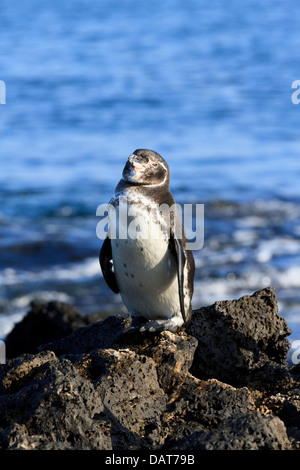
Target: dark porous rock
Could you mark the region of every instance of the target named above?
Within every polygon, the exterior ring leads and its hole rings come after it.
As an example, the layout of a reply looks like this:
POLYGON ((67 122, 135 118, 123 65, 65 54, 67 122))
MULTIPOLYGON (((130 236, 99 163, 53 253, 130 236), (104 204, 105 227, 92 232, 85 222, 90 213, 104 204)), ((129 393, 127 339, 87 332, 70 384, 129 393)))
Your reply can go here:
POLYGON ((30 310, 24 318, 18 323, 14 327, 5 340, 7 357, 12 358, 24 353, 36 353, 39 345, 67 336, 75 329, 87 323, 75 308, 66 304, 53 301, 41 304, 33 302, 30 310))
POLYGON ((111 449, 110 422, 100 415, 104 412, 104 405, 100 396, 95 391, 92 383, 83 379, 71 362, 66 359, 58 360, 52 352, 45 352, 34 355, 25 355, 9 361, 7 369, 1 371, 0 424, 0 448, 9 449, 111 449))
POLYGON ((126 334, 120 335, 114 347, 121 348, 126 346, 140 354, 151 357, 155 361, 157 369, 159 383, 166 392, 170 392, 175 387, 184 380, 193 362, 195 351, 198 343, 194 337, 186 335, 186 333, 182 331, 176 334, 166 331, 164 331, 159 334, 151 334, 134 332, 130 335, 126 334))
POLYGON ((290 445, 285 427, 283 423, 278 417, 270 416, 262 416, 259 412, 255 411, 252 413, 247 413, 243 415, 233 415, 226 420, 222 422, 212 431, 203 431, 195 432, 190 436, 174 443, 170 447, 171 450, 195 449, 196 450, 286 450, 290 449, 290 445))
POLYGON ((291 332, 284 318, 278 314, 277 300, 274 289, 267 288, 255 293, 251 296, 246 295, 238 300, 226 301, 219 301, 211 306, 202 308, 193 312, 193 317, 186 331, 198 340, 198 346, 195 356, 194 363, 191 370, 197 377, 204 378, 214 377, 236 386, 243 385, 254 388, 274 386, 275 382, 289 380, 290 373, 287 369, 286 358, 290 345, 287 337, 291 332))
POLYGON ((298 381, 298 388, 278 393, 265 397, 262 403, 265 412, 276 414, 284 423, 286 425, 289 436, 292 438, 293 444, 296 448, 300 448, 300 387, 298 381))
POLYGON ((246 387, 236 388, 215 379, 200 380, 189 374, 183 383, 180 389, 175 392, 171 395, 174 401, 172 402, 175 413, 185 414, 199 422, 206 428, 210 429, 215 426, 221 421, 233 414, 242 414, 255 409, 255 404, 251 392, 246 387))
POLYGON ((291 332, 278 312, 275 294, 272 289, 264 289, 250 297, 246 296, 239 300, 219 302, 195 312, 190 324, 174 333, 167 331, 152 333, 130 328, 131 318, 123 315, 110 316, 94 323, 66 305, 55 303, 35 305, 24 319, 24 334, 29 332, 32 342, 13 345, 13 339, 18 343, 23 323, 17 325, 18 334, 9 335, 10 351, 23 351, 0 366, 0 449, 75 450, 157 450, 162 451, 208 449, 258 449, 286 450, 300 448, 299 391, 299 377, 292 366, 285 361, 288 349, 287 337, 291 332))
POLYGON ((164 427, 168 434, 167 442, 188 436, 195 431, 213 429, 222 421, 234 414, 242 415, 255 410, 255 403, 250 391, 246 388, 237 389, 227 384, 211 379, 206 381, 198 379, 188 373, 180 386, 172 391, 169 395, 168 405, 163 419, 164 427))
POLYGON ((115 426, 112 436, 112 444, 115 449, 142 448, 154 448, 162 443, 161 434, 161 419, 166 409, 167 397, 158 382, 155 364, 153 360, 144 356, 140 356, 129 350, 118 351, 112 350, 104 350, 96 354, 106 361, 106 369, 101 376, 101 380, 94 382, 95 389, 102 398, 106 415, 115 426))
POLYGON ((286 395, 286 399, 284 403, 281 411, 279 415, 284 422, 288 427, 294 427, 300 430, 300 388, 293 390, 289 391, 286 395))
POLYGON ((112 315, 104 320, 84 327, 78 328, 71 333, 68 337, 61 338, 46 344, 41 344, 38 350, 45 350, 49 349, 55 352, 57 356, 65 354, 78 354, 91 351, 98 348, 102 349, 112 347, 119 337, 130 324, 131 320, 128 316, 116 316, 112 315))

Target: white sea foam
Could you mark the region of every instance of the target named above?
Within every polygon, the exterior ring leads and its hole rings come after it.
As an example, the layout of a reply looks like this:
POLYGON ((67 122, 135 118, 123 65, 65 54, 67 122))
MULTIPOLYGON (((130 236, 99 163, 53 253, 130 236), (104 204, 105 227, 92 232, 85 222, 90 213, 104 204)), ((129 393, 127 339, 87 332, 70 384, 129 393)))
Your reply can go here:
POLYGON ((36 290, 32 293, 20 295, 16 295, 14 298, 7 300, 8 304, 8 312, 14 313, 1 313, 0 318, 0 338, 5 336, 13 327, 14 323, 21 320, 28 310, 31 301, 35 300, 48 301, 53 300, 72 304, 74 298, 61 290, 52 288, 55 283, 57 288, 61 282, 69 281, 75 283, 85 280, 89 280, 97 276, 102 276, 98 260, 94 258, 88 258, 83 261, 62 266, 57 266, 37 272, 7 268, 0 272, 0 286, 4 289, 11 290, 15 285, 18 290, 20 286, 33 284, 39 282, 43 283, 41 290, 36 290), (47 289, 47 283, 52 286, 48 291, 47 289))
POLYGON ((0 339, 4 339, 8 333, 12 330, 13 326, 17 323, 22 319, 24 315, 24 311, 18 311, 14 313, 7 315, 1 314, 0 317, 0 339))
POLYGON ((30 303, 35 300, 36 301, 41 301, 45 302, 54 301, 62 302, 72 304, 73 298, 65 293, 57 291, 39 291, 32 294, 23 295, 16 297, 10 301, 10 309, 13 313, 6 314, 2 313, 0 316, 0 339, 5 337, 12 329, 16 323, 22 320, 22 319, 29 309, 30 303))
POLYGON ((300 245, 298 240, 288 238, 280 237, 275 238, 277 239, 269 240, 264 240, 260 242, 259 246, 256 251, 256 257, 257 261, 262 262, 266 262, 275 257, 289 255, 300 255, 300 245))
POLYGON ((7 286, 27 282, 63 280, 67 280, 76 281, 94 277, 95 276, 100 276, 101 272, 97 258, 88 258, 76 263, 71 263, 67 265, 53 267, 36 272, 37 271, 22 270, 18 271, 11 268, 7 268, 0 272, 0 284, 3 286, 7 286))
POLYGON ((287 269, 283 271, 279 272, 276 273, 275 277, 277 284, 278 282, 279 287, 290 288, 299 288, 300 286, 300 266, 292 266, 287 269))
POLYGON ((25 308, 29 306, 31 302, 35 300, 39 300, 47 302, 52 301, 56 301, 60 302, 71 303, 74 297, 68 296, 65 292, 53 291, 40 291, 33 294, 24 295, 14 298, 11 303, 13 307, 20 308, 25 308))
POLYGON ((53 279, 62 280, 81 280, 87 278, 91 278, 100 275, 100 268, 98 259, 93 257, 94 258, 89 258, 85 260, 78 263, 73 263, 66 266, 62 267, 53 268, 49 273, 49 277, 53 279))

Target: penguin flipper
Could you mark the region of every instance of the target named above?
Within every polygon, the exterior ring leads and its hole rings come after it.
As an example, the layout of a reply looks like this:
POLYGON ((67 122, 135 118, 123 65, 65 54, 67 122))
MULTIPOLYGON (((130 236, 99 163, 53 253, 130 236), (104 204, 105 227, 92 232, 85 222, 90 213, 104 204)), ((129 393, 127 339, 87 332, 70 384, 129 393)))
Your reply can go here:
POLYGON ((99 260, 103 276, 107 284, 114 293, 119 293, 119 289, 113 267, 112 251, 110 238, 107 236, 103 243, 100 251, 99 260))
POLYGON ((177 270, 178 286, 179 292, 180 308, 182 316, 185 324, 187 320, 187 317, 185 309, 184 296, 184 288, 183 290, 184 282, 184 267, 186 260, 185 254, 180 239, 173 235, 171 235, 170 241, 176 250, 174 254, 177 262, 177 270))

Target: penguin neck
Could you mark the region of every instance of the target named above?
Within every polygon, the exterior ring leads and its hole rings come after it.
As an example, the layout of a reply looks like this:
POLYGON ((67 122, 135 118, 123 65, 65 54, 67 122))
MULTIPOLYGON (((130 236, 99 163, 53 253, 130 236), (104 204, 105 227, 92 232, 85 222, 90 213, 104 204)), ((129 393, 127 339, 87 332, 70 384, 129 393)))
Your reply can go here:
POLYGON ((168 182, 162 185, 146 185, 129 183, 122 179, 116 187, 115 194, 118 195, 131 198, 135 198, 140 196, 154 202, 158 204, 166 203, 169 204, 173 204, 174 200, 170 190, 168 182))

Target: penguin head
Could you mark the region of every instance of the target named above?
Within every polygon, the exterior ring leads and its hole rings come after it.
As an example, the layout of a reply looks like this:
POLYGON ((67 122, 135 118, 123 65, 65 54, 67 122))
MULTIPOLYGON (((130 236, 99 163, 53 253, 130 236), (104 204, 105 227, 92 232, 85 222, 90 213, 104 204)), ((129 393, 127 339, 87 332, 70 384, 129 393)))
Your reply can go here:
POLYGON ((136 149, 129 157, 123 171, 123 178, 127 183, 137 185, 145 185, 154 186, 166 184, 167 186, 169 183, 169 167, 165 161, 157 152, 146 149, 136 149))

